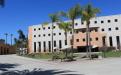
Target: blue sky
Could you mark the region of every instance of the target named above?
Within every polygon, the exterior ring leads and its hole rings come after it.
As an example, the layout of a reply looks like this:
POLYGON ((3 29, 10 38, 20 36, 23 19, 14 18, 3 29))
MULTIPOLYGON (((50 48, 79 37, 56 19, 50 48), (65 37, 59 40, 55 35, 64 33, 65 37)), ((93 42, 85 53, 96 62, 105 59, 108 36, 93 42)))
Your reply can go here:
MULTIPOLYGON (((42 23, 48 21, 49 21, 49 19, 48 14, 53 13, 60 11, 66 11, 71 7, 78 3, 83 6, 84 5, 90 2, 95 6, 95 7, 100 8, 101 12, 98 16, 103 16, 107 15, 120 14, 121 12, 121 0, 116 0, 118 1, 114 0, 6 0, 5 2, 5 6, 4 8, 0 8, 0 38, 5 38, 4 33, 12 34, 10 33, 14 34, 14 37, 16 37, 18 36, 17 31, 18 29, 22 29, 27 35, 28 30, 28 26, 42 23)), ((10 36, 7 38, 10 39, 10 36)))

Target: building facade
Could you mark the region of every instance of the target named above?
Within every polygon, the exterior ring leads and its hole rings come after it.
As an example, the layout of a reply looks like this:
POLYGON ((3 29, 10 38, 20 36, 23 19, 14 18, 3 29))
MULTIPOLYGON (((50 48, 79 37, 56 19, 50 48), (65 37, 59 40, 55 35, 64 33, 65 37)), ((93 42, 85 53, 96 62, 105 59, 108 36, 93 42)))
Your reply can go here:
MULTIPOLYGON (((116 49, 120 49, 121 39, 121 15, 119 14, 120 15, 115 15, 107 16, 97 17, 90 20, 90 38, 92 47, 104 47, 102 46, 115 47, 116 49)), ((29 36, 28 34, 29 40, 29 53, 48 52, 51 52, 52 48, 51 44, 52 34, 51 35, 52 28, 51 30, 52 26, 51 23, 47 25, 34 25, 29 27, 29 36)), ((54 38, 54 42, 53 40, 54 45, 53 46, 56 52, 56 49, 61 49, 65 48, 68 45, 69 48, 71 46, 71 42, 70 39, 71 41, 72 31, 68 32, 67 36, 68 40, 67 41, 67 45, 65 43, 65 32, 63 30, 59 29, 58 25, 55 22, 54 27, 53 34, 54 38)), ((85 26, 86 28, 86 23, 81 21, 81 19, 77 19, 76 18, 74 27, 76 31, 75 30, 74 39, 74 48, 78 48, 80 46, 86 46, 86 36, 85 38, 86 34, 85 33, 86 29, 85 26)))

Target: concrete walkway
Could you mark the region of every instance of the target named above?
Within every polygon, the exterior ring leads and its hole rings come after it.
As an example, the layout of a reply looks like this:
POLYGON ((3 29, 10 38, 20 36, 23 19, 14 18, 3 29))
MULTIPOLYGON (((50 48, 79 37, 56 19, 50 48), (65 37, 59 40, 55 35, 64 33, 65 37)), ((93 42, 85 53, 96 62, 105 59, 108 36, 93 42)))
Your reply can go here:
POLYGON ((99 60, 79 60, 71 62, 65 62, 55 61, 41 60, 34 59, 22 57, 14 55, 0 55, 0 75, 11 75, 12 72, 13 74, 14 75, 24 75, 22 74, 29 75, 120 75, 121 73, 121 58, 111 58, 99 60))

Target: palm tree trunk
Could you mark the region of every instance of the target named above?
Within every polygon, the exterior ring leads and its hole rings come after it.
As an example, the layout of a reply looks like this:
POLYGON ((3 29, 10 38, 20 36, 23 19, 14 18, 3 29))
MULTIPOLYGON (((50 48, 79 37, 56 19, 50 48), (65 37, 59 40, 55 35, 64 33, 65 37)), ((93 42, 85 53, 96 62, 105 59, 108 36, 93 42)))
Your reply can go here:
POLYGON ((91 60, 91 48, 90 45, 91 47, 90 36, 90 31, 89 24, 91 23, 87 22, 86 29, 86 44, 87 48, 86 46, 87 55, 91 60))

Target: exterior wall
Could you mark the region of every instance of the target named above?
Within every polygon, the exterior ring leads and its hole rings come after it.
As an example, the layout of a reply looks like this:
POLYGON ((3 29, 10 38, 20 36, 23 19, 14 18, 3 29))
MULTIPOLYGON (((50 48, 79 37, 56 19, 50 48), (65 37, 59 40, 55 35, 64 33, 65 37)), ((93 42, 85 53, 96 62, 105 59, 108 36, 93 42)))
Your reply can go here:
POLYGON ((28 37, 29 49, 28 48, 29 51, 27 52, 32 53, 32 27, 29 27, 29 33, 28 37))
MULTIPOLYGON (((113 45, 114 47, 118 47, 117 46, 116 36, 119 36, 120 38, 120 43, 121 41, 121 24, 120 26, 121 22, 121 15, 110 15, 112 16, 107 16, 97 17, 90 20, 90 27, 98 27, 98 29, 99 33, 92 32, 91 35, 95 39, 96 36, 100 36, 99 38, 99 42, 93 41, 92 40, 92 44, 95 44, 99 46, 102 46, 101 41, 102 36, 105 35, 102 33, 107 33, 105 34, 107 45, 107 46, 111 46, 110 45, 109 37, 111 36, 112 37, 113 45), (117 18, 117 22, 115 21, 117 18), (107 21, 111 20, 110 21, 110 22, 107 21), (111 30, 108 29, 111 28, 111 30), (118 28, 118 30, 115 29, 118 28), (102 30, 103 28, 104 30, 104 31, 102 30), (102 22, 103 20, 103 24, 102 22)), ((51 23, 45 26, 41 25, 42 24, 38 25, 34 25, 29 27, 29 45, 30 53, 33 53, 34 51, 34 41, 36 44, 36 49, 37 49, 36 53, 40 52, 38 51, 39 45, 38 47, 38 42, 41 42, 41 52, 45 52, 43 50, 43 43, 45 40, 46 44, 46 48, 48 51, 48 41, 51 41, 51 37, 52 36, 48 36, 49 33, 51 35, 51 25, 52 27, 51 23), (47 28, 50 27, 50 29, 47 28), (46 34, 45 35, 45 36, 42 35, 46 34), (36 35, 36 37, 33 36, 36 35), (40 31, 39 29, 40 27, 40 31), (39 36, 40 34, 40 38, 39 36), (43 29, 44 28, 46 29, 43 29), (35 29, 37 30, 34 30, 35 29)), ((65 38, 64 31, 59 29, 57 24, 56 23, 54 24, 56 27, 53 32, 53 33, 57 33, 56 34, 54 37, 55 42, 56 40, 57 46, 56 48, 60 47, 59 46, 59 40, 63 41, 62 42, 62 48, 64 48, 65 44, 65 38), (61 33, 61 35, 58 34, 61 33)), ((82 23, 80 19, 76 19, 75 22, 75 26, 74 24, 75 29, 79 29, 87 27, 86 26, 85 21, 82 25, 82 23)), ((70 43, 71 35, 69 31, 68 36, 68 44, 70 47, 70 43)), ((82 37, 79 39, 81 39, 79 43, 75 44, 78 45, 84 45, 86 44, 82 42, 82 37)), ((80 33, 78 34, 77 34, 75 38, 77 37, 77 38, 81 36, 79 35, 82 35, 84 39, 85 34, 80 33)))
MULTIPOLYGON (((105 33, 95 32, 94 30, 90 32, 91 44, 93 46, 102 47, 103 45, 102 37, 107 35, 105 33), (98 40, 95 39, 98 38, 98 40)), ((86 46, 86 31, 85 33, 80 32, 74 35, 74 48, 77 48, 79 46, 86 46), (85 41, 83 41, 84 39, 85 41), (80 41, 77 41, 78 40, 80 41)))

